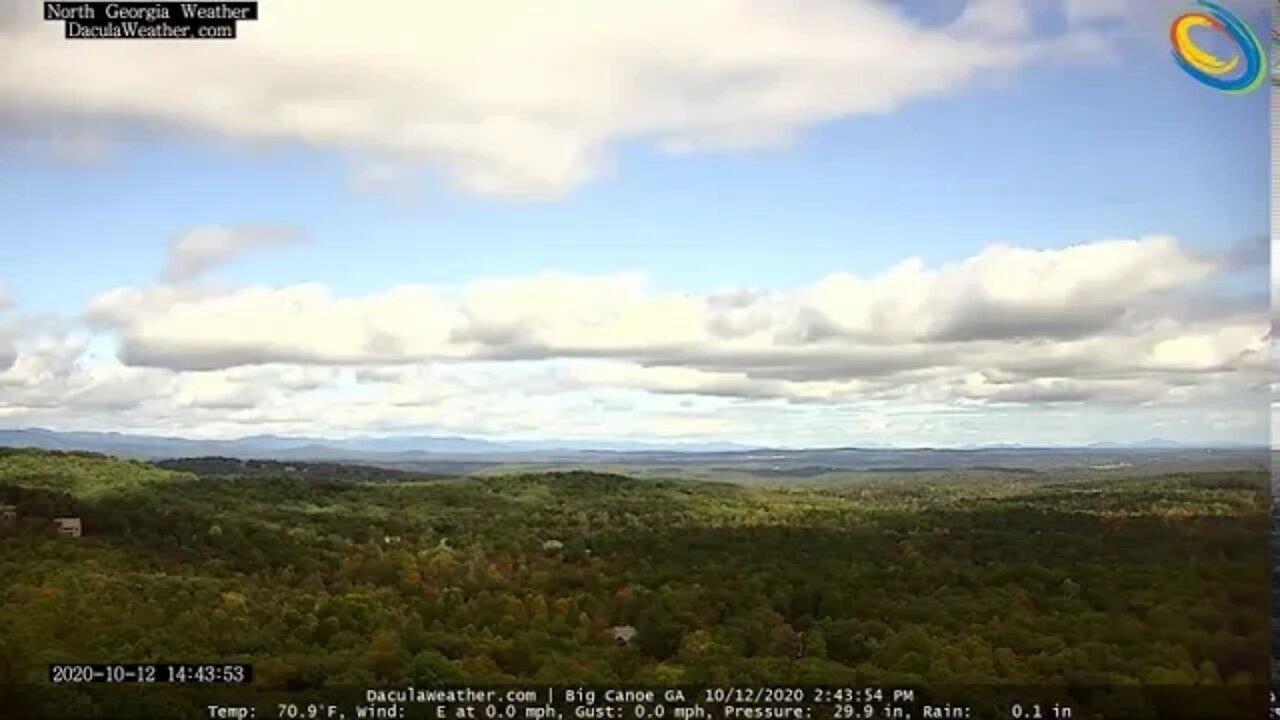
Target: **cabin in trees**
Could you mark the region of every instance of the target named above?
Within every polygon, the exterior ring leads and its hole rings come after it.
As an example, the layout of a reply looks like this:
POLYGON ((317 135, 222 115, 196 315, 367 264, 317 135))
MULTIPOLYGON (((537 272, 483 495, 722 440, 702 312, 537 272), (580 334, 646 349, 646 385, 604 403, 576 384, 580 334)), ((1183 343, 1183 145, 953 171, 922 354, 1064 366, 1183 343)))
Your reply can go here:
POLYGON ((58 535, 66 537, 79 538, 82 534, 82 526, 80 517, 59 517, 54 519, 58 535))
POLYGON ((615 645, 620 646, 626 646, 632 641, 637 633, 637 630, 632 626, 615 626, 610 630, 615 645))

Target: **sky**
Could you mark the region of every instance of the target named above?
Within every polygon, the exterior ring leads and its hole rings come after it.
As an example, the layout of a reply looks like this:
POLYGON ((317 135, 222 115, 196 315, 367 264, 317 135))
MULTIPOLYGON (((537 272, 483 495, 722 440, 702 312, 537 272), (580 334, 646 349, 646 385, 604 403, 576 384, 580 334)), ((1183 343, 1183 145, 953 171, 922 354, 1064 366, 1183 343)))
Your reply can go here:
MULTIPOLYGON (((778 446, 1044 444, 1147 441, 1267 443, 1270 433, 1268 92, 1227 96, 1196 83, 1172 61, 1167 26, 1189 3, 1086 0, 653 0, 643 3, 380 0, 360 7, 334 0, 273 0, 229 42, 66 41, 33 0, 0 8, 0 424, 203 437, 269 434, 327 437, 421 433, 489 438, 725 442, 778 446)), ((1230 4, 1266 38, 1269 2, 1244 0, 1230 4)))

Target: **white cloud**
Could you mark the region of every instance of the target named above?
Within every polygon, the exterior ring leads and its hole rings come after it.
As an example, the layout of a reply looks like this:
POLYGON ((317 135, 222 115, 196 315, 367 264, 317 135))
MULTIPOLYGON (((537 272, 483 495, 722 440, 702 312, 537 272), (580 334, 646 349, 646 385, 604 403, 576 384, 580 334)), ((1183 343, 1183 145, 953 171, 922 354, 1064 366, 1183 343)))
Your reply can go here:
POLYGON ((1230 258, 1198 257, 1170 237, 1149 237, 1041 251, 999 246, 944 266, 909 259, 871 276, 837 273, 789 291, 726 290, 704 295, 660 293, 639 273, 587 276, 548 272, 526 277, 478 279, 456 288, 406 285, 363 296, 339 297, 322 284, 216 290, 188 285, 122 288, 101 294, 86 310, 99 339, 111 338, 120 359, 96 360, 86 335, 31 329, 19 338, 13 367, 0 372, 0 414, 6 422, 224 435, 260 433, 323 434, 420 431, 511 437, 696 438, 791 444, 988 442, 992 441, 1086 442, 1166 426, 1186 439, 1234 439, 1265 432, 1270 371, 1266 310, 1212 294, 1223 273, 1234 272, 1230 258))
MULTIPOLYGON (((358 11, 342 0, 273 0, 258 22, 241 23, 238 40, 212 52, 203 43, 66 43, 59 25, 39 19, 39 4, 16 8, 0 27, 0 104, 23 116, 145 121, 251 142, 286 140, 397 159, 399 167, 419 162, 441 168, 454 183, 476 192, 540 198, 565 192, 607 169, 611 145, 638 139, 672 150, 738 149, 781 144, 806 128, 842 117, 885 111, 962 86, 983 73, 1011 71, 1052 58, 1091 56, 1101 47, 1099 36, 1084 23, 1053 39, 1034 38, 1025 19, 1032 0, 982 0, 951 26, 926 29, 872 0, 812 0, 790 3, 737 0, 656 0, 628 3, 555 0, 540 2, 385 0, 358 11)), ((369 168, 353 181, 365 187, 386 182, 390 166, 369 168)), ((1073 16, 1087 24, 1097 13, 1078 9, 1073 16)))
POLYGON ((92 320, 119 332, 123 359, 130 364, 188 370, 207 370, 270 363, 376 365, 462 359, 612 358, 650 365, 685 366, 787 380, 844 380, 873 378, 972 358, 1013 370, 1048 372, 1055 365, 1075 365, 1078 372, 1124 349, 1123 366, 1156 369, 1210 369, 1237 361, 1264 331, 1252 317, 1207 336, 1204 327, 1163 318, 1162 294, 1194 286, 1220 269, 1219 262, 1189 254, 1171 237, 1105 241, 1055 251, 994 247, 959 263, 933 268, 911 259, 869 279, 838 272, 803 288, 767 293, 731 291, 704 296, 653 292, 640 273, 582 277, 551 272, 524 278, 476 280, 457 292, 426 286, 404 286, 362 297, 334 298, 324 285, 260 286, 219 293, 168 287, 116 290, 94 298, 87 312, 92 320))
MULTIPOLYGON (((4 387, 6 395, 27 390, 52 389, 66 378, 74 368, 76 359, 87 349, 87 343, 83 338, 64 337, 44 337, 27 345, 19 355, 14 348, 11 357, 2 366, 7 368, 0 376, 0 387, 4 387)), ((42 406, 43 396, 22 395, 14 398, 23 405, 42 406)))
MULTIPOLYGON (((834 272, 799 288, 686 295, 657 291, 641 273, 581 276, 550 272, 526 277, 476 279, 459 289, 409 285, 358 296, 340 296, 321 283, 216 290, 191 281, 247 252, 297 239, 281 228, 208 227, 174 239, 161 285, 102 292, 86 310, 95 338, 29 323, 0 326, 0 417, 9 422, 205 433, 326 432, 420 428, 468 434, 689 437, 826 443, 859 432, 889 442, 1050 437, 1067 440, 1116 426, 1247 431, 1267 375, 1263 314, 1204 293, 1200 283, 1224 270, 1221 260, 1197 257, 1168 237, 1104 241, 1054 251, 995 246, 961 262, 934 267, 912 258, 873 276, 834 272), (122 361, 96 359, 90 345, 114 344, 122 361)), ((734 151, 785 144, 815 125, 850 116, 880 113, 956 90, 985 76, 1010 77, 1044 62, 1092 60, 1114 46, 1108 30, 1119 20, 1162 42, 1170 0, 1142 3, 1063 0, 1069 30, 1054 39, 1031 35, 1033 0, 970 0, 955 23, 927 29, 870 0, 654 0, 650 2, 386 0, 358 10, 336 0, 271 0, 259 22, 241 24, 240 39, 211 51, 205 44, 66 43, 57 25, 39 20, 39 3, 0 5, 0 121, 35 125, 62 159, 102 159, 110 149, 104 128, 135 121, 247 145, 300 142, 349 154, 354 192, 402 190, 427 166, 470 191, 530 198, 556 196, 608 171, 614 148, 625 142, 645 142, 667 152, 734 151)))
POLYGON ((224 227, 210 226, 192 229, 174 238, 169 244, 169 254, 165 269, 165 278, 175 281, 190 280, 253 250, 296 244, 301 240, 297 232, 289 228, 261 226, 251 227, 224 227))

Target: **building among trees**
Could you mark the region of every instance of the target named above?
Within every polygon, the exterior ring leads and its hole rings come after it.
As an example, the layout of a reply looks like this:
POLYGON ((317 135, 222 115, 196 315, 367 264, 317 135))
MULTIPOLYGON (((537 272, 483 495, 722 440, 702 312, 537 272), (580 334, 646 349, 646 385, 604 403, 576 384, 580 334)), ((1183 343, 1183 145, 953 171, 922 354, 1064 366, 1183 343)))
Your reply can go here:
POLYGON ((633 640, 637 633, 636 627, 627 625, 625 626, 616 626, 611 629, 611 634, 616 645, 621 646, 628 645, 633 640))
POLYGON ((59 535, 67 537, 79 538, 82 534, 82 524, 80 517, 59 517, 53 519, 59 535))

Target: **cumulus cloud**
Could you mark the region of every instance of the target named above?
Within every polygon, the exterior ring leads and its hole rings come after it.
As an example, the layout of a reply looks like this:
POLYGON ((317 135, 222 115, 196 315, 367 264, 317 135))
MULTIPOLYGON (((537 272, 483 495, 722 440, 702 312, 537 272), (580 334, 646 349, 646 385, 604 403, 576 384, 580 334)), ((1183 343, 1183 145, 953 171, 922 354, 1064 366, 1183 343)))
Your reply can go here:
POLYGON ((296 244, 301 240, 300 234, 292 228, 266 226, 228 227, 209 226, 192 229, 176 237, 170 242, 164 276, 171 281, 185 281, 195 278, 240 256, 258 249, 296 244))
MULTIPOLYGON (((1053 251, 994 246, 966 259, 932 268, 915 258, 868 277, 839 272, 791 290, 728 290, 704 294, 657 293, 641 273, 583 276, 549 272, 527 277, 477 280, 457 289, 408 285, 361 297, 335 297, 324 285, 260 286, 218 292, 168 287, 118 289, 93 299, 87 317, 115 335, 125 365, 196 375, 224 372, 233 385, 264 371, 279 390, 325 386, 344 368, 353 368, 349 385, 376 393, 394 408, 426 408, 468 396, 491 397, 617 389, 657 395, 829 405, 900 402, 1004 405, 1193 403, 1250 391, 1268 374, 1267 322, 1264 307, 1216 300, 1208 281, 1233 268, 1230 258, 1197 256, 1171 237, 1153 236, 1131 240, 1107 240, 1053 251), (555 366, 532 374, 511 370, 541 363, 555 366), (292 381, 270 368, 296 365, 292 381)), ((248 403, 253 394, 210 385, 200 397, 248 403)))
MULTIPOLYGON (((793 3, 762 3, 749 0, 656 0, 638 3, 606 3, 577 0, 538 2, 384 0, 375 11, 357 11, 341 0, 274 0, 260 21, 240 25, 240 38, 211 55, 202 44, 66 44, 57 25, 40 20, 38 4, 15 10, 0 28, 0 104, 23 116, 143 121, 251 142, 286 140, 439 167, 456 184, 472 191, 535 198, 562 193, 606 170, 612 145, 638 139, 672 151, 729 150, 780 144, 816 124, 858 114, 879 113, 962 86, 984 73, 1013 71, 1050 59, 1093 57, 1104 44, 1094 24, 1101 12, 1074 0, 1067 32, 1048 38, 1034 35, 1027 17, 1034 0, 972 0, 958 20, 941 27, 923 27, 884 3, 871 0, 815 0, 793 3), (86 86, 82 72, 91 65, 96 81, 86 86)), ((390 165, 367 168, 353 182, 361 188, 386 182, 390 165)))
POLYGON ((653 292, 642 273, 584 276, 550 273, 522 278, 478 280, 455 292, 428 286, 403 286, 363 297, 337 298, 323 284, 247 288, 221 293, 166 288, 120 289, 96 297, 88 307, 88 317, 119 332, 123 360, 133 365, 203 370, 269 363, 384 365, 440 359, 616 358, 650 365, 673 364, 798 380, 870 377, 952 362, 958 354, 996 362, 995 355, 1017 342, 1021 355, 998 361, 1013 368, 1032 359, 1089 367, 1091 358, 1109 355, 1099 342, 1119 342, 1130 352, 1128 365, 1164 368, 1221 360, 1203 345, 1240 351, 1250 329, 1193 342, 1188 334, 1198 328, 1161 317, 1154 299, 1171 290, 1194 287, 1220 270, 1224 262, 1188 253, 1174 238, 1157 236, 1131 240, 1111 240, 1057 250, 1031 250, 998 245, 960 262, 933 268, 914 258, 868 278, 837 272, 800 289, 766 292, 732 291, 702 295, 653 292))
POLYGON ((220 435, 425 431, 522 437, 698 437, 769 443, 824 444, 864 441, 910 442, 1024 440, 1087 442, 1106 438, 1110 427, 1155 428, 1227 439, 1266 428, 1264 403, 1271 379, 1266 305, 1215 294, 1238 268, 1229 252, 1217 258, 1194 254, 1173 238, 1157 236, 1048 250, 995 246, 954 262, 934 266, 912 258, 867 276, 838 272, 791 289, 728 289, 697 294, 661 292, 641 273, 584 276, 551 272, 521 277, 477 279, 457 287, 401 286, 366 295, 339 296, 323 284, 215 288, 183 283, 102 292, 85 309, 93 333, 35 324, 14 335, 14 362, 0 372, 0 419, 4 422, 220 435))

